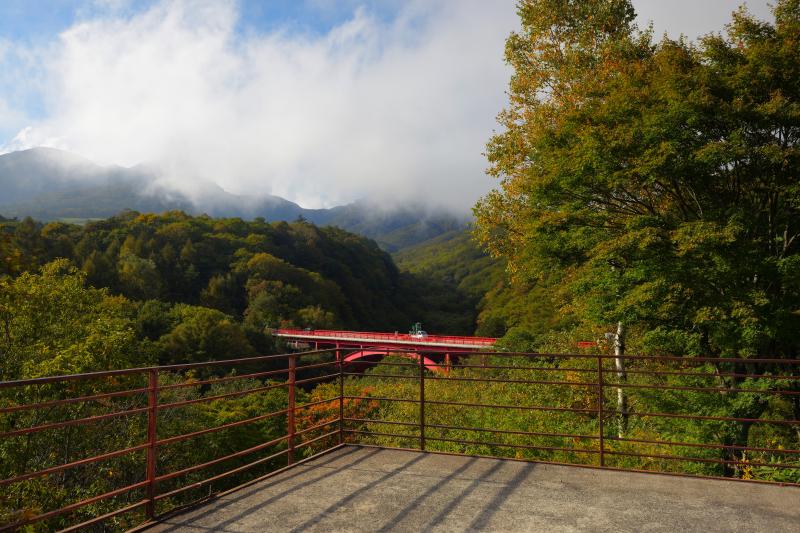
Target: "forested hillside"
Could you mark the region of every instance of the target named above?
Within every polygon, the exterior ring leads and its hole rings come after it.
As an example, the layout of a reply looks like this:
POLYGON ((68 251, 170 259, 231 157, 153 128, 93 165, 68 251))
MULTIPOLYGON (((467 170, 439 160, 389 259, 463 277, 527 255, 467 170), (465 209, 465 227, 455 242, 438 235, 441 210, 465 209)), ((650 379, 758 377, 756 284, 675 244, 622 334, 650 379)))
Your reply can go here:
POLYGON ((426 279, 435 279, 465 299, 465 311, 473 312, 476 325, 476 336, 507 337, 500 343, 516 349, 533 349, 545 342, 540 337, 546 333, 565 328, 574 322, 570 316, 557 309, 553 296, 543 283, 512 281, 509 276, 506 263, 502 258, 494 259, 481 249, 470 229, 452 231, 394 254, 394 258, 401 269, 418 275, 426 279))
POLYGON ((40 267, 60 258, 68 260, 58 268, 76 267, 87 285, 127 299, 133 309, 138 334, 158 344, 162 362, 185 358, 199 360, 267 351, 271 349, 267 330, 278 327, 351 328, 391 331, 406 329, 410 323, 422 320, 431 331, 469 335, 474 330, 474 312, 447 284, 433 277, 400 272, 388 254, 379 249, 375 242, 334 227, 320 227, 301 221, 292 223, 194 217, 178 212, 150 216, 131 212, 82 226, 56 222, 44 224, 29 219, 3 222, 2 258, 3 274, 36 273, 40 267), (229 340, 220 340, 220 326, 229 340))

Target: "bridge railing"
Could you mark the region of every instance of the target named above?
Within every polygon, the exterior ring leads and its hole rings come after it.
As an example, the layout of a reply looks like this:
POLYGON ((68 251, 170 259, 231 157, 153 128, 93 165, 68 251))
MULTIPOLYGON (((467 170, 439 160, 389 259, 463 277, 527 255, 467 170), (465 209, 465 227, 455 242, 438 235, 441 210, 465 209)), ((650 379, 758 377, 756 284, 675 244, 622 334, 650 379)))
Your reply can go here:
POLYGON ((277 329, 275 333, 286 336, 311 337, 353 339, 353 338, 362 339, 366 341, 419 341, 423 340, 430 343, 442 343, 469 344, 489 347, 495 345, 497 338, 466 336, 427 335, 426 337, 419 337, 413 336, 407 333, 385 333, 350 331, 336 330, 311 330, 289 329, 277 329))
POLYGON ((199 363, 0 382, 0 530, 12 530, 40 522, 46 530, 122 529, 157 518, 165 512, 275 472, 343 444, 406 448, 434 452, 495 457, 613 469, 800 485, 800 360, 626 356, 623 361, 609 355, 452 352, 444 372, 426 370, 423 353, 384 349, 382 360, 347 360, 345 350, 323 350, 199 363))

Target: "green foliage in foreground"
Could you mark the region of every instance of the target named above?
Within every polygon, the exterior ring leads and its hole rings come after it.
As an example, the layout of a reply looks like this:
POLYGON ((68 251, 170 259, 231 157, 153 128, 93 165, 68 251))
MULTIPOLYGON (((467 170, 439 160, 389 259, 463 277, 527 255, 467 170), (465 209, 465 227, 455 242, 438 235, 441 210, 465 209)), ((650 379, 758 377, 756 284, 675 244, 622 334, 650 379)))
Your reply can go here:
POLYGON ((143 365, 154 362, 153 351, 140 343, 134 328, 135 307, 126 298, 110 296, 107 290, 86 287, 83 276, 64 259, 44 266, 40 274, 24 273, 15 279, 0 279, 0 380, 6 380, 114 369, 143 365))

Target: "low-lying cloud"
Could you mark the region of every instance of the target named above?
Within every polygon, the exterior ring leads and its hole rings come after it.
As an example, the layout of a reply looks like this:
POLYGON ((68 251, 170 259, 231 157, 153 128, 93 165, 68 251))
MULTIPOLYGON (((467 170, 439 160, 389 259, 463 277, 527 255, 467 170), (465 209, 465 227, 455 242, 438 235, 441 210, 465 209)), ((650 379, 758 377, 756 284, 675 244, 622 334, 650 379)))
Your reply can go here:
POLYGON ((108 15, 84 21, 66 30, 41 56, 46 118, 29 125, 5 149, 47 145, 66 149, 100 162, 127 165, 158 163, 170 181, 189 193, 199 181, 213 181, 235 194, 277 194, 309 207, 330 206, 366 197, 440 204, 464 211, 492 186, 482 152, 496 124, 495 117, 506 101, 505 90, 510 73, 502 58, 505 38, 518 24, 513 2, 422 0, 405 4, 394 19, 384 22, 364 9, 356 9, 348 20, 324 34, 290 32, 279 29, 266 34, 237 32, 239 14, 235 2, 162 2, 134 16, 108 15))

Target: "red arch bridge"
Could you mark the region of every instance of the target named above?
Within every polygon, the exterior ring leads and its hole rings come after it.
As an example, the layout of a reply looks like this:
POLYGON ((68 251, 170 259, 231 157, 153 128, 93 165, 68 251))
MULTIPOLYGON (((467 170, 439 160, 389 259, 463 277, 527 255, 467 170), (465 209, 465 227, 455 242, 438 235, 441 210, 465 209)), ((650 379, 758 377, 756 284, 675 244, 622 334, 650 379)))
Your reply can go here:
POLYGON ((287 340, 295 344, 306 343, 318 349, 329 347, 350 352, 344 358, 345 363, 364 359, 384 357, 389 351, 398 356, 418 360, 420 353, 426 368, 435 372, 445 371, 450 367, 451 359, 470 352, 490 349, 496 342, 497 338, 464 336, 418 335, 397 332, 388 333, 330 330, 277 329, 273 331, 273 335, 287 340))

